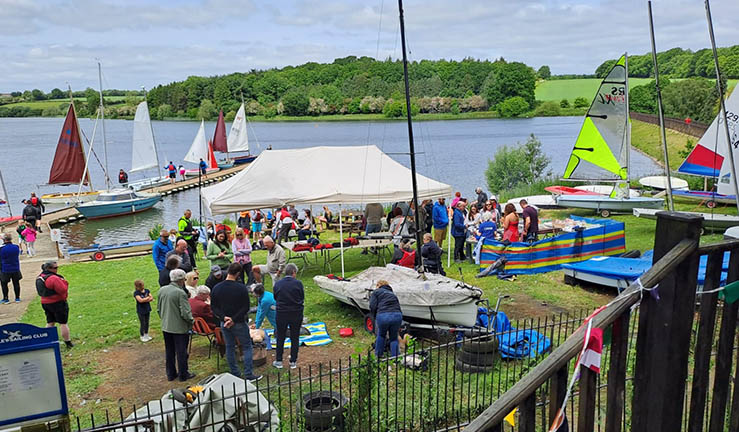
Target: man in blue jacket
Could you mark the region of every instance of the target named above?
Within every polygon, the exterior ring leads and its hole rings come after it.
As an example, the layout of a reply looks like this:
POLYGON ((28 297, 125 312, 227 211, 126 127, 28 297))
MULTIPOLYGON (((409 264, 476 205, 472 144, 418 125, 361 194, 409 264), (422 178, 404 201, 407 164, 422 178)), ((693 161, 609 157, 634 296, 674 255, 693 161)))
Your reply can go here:
POLYGON ((304 288, 302 282, 296 278, 297 265, 290 263, 285 266, 285 277, 276 282, 274 286, 274 296, 276 303, 276 325, 275 329, 276 339, 276 354, 273 366, 279 369, 283 367, 283 356, 284 344, 289 328, 289 333, 291 345, 290 350, 290 369, 297 368, 297 359, 298 355, 300 328, 302 324, 304 304, 304 288))
POLYGON ((19 260, 20 250, 19 246, 12 243, 12 235, 6 232, 3 236, 3 245, 0 249, 0 269, 2 272, 0 275, 0 282, 2 286, 3 299, 0 302, 0 304, 6 304, 10 302, 8 297, 9 293, 9 288, 8 283, 12 280, 15 296, 15 302, 20 302, 20 284, 19 282, 22 277, 20 269, 20 264, 19 260))
POLYGON ((455 241, 454 250, 454 256, 455 262, 462 262, 465 258, 464 249, 466 228, 465 230, 465 218, 464 214, 465 202, 460 200, 453 212, 453 219, 451 231, 451 234, 455 241))
POLYGON ((440 248, 443 248, 443 242, 446 237, 447 228, 449 223, 449 219, 444 197, 440 197, 433 207, 432 214, 434 233, 434 239, 440 248))
POLYGON ((250 325, 252 329, 260 329, 265 318, 269 321, 273 328, 276 328, 276 304, 274 296, 271 292, 265 291, 263 284, 255 284, 252 289, 252 293, 256 296, 258 303, 255 324, 250 325))
POLYGON ((160 235, 159 239, 155 241, 152 250, 152 254, 153 260, 159 272, 165 267, 167 253, 173 250, 173 245, 169 238, 170 233, 167 230, 163 229, 160 231, 160 235))

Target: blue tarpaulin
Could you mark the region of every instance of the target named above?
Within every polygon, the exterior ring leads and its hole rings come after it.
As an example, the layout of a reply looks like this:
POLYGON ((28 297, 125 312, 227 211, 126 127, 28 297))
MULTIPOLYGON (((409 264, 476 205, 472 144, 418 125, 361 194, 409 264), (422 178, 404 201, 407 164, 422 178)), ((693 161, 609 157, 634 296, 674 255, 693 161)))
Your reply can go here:
MULTIPOLYGON (((502 358, 507 358, 518 359, 528 357, 535 357, 547 351, 551 348, 551 343, 549 339, 538 332, 530 329, 520 330, 513 328, 510 321, 504 312, 499 311, 495 316, 492 326, 492 330, 498 339, 498 349, 502 358)), ((488 323, 488 309, 480 307, 478 311, 477 326, 487 327, 488 323)))

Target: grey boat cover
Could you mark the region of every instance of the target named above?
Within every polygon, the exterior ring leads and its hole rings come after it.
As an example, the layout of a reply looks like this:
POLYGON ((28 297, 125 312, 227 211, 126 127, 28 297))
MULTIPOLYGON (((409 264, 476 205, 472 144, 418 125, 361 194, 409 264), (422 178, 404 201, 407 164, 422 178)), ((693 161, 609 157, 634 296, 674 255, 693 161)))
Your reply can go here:
POLYGON ((159 400, 151 401, 127 417, 123 424, 151 419, 154 423, 154 429, 146 429, 140 425, 123 427, 114 432, 164 432, 189 431, 214 432, 242 430, 249 431, 279 431, 279 419, 277 410, 257 389, 252 383, 228 373, 217 375, 212 375, 197 383, 204 387, 197 400, 186 405, 174 399, 170 390, 159 400))
POLYGON ((425 280, 413 269, 388 263, 385 267, 372 267, 344 281, 321 276, 315 276, 314 280, 318 286, 324 290, 355 300, 361 306, 366 307, 371 293, 376 287, 377 281, 386 279, 402 306, 407 305, 429 307, 462 304, 480 299, 483 293, 481 289, 438 274, 425 273, 425 280))

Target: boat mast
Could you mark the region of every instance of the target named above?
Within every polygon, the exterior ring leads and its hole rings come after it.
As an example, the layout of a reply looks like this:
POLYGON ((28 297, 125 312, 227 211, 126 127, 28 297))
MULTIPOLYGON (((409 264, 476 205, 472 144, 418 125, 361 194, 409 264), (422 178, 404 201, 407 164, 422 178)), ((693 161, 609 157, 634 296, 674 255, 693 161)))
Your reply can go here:
MULTIPOLYGON (((410 160, 412 177, 413 201, 415 211, 414 216, 416 232, 415 231, 416 243, 416 259, 419 260, 420 258, 422 242, 420 226, 418 200, 418 195, 416 173, 416 167, 411 107, 409 87, 408 68, 406 49, 406 43, 402 0, 398 0, 401 40, 403 60, 403 65, 407 119, 409 142, 410 160)), ((423 266, 420 266, 420 272, 423 273, 423 266)))
POLYGON ((716 84, 719 96, 721 113, 724 125, 728 150, 729 164, 734 191, 736 204, 739 209, 739 186, 737 182, 737 174, 734 157, 734 150, 731 139, 728 123, 723 90, 721 86, 721 77, 713 27, 711 14, 709 0, 705 0, 705 5, 706 15, 714 60, 716 76, 716 84))
POLYGON ((624 193, 626 198, 630 198, 630 163, 631 141, 630 105, 629 104, 629 77, 628 58, 628 54, 626 51, 624 55, 625 80, 624 81, 624 92, 626 112, 626 129, 625 137, 627 141, 626 161, 627 177, 624 193))
POLYGON ((0 171, 0 183, 2 183, 2 188, 5 200, 8 207, 9 216, 12 217, 12 210, 10 204, 10 199, 8 195, 4 180, 2 176, 2 173, 0 171))
MULTIPOLYGON (((155 137, 154 136, 153 127, 151 123, 151 117, 149 112, 149 122, 150 130, 154 144, 155 150, 155 154, 157 162, 157 169, 159 178, 161 178, 162 177, 160 160, 158 154, 158 149, 156 143, 155 137)), ((144 101, 147 102, 147 92, 144 86, 141 86, 142 90, 144 93, 144 101)), ((148 108, 148 102, 147 105, 147 112, 149 111, 148 108)))
POLYGON ((106 134, 104 118, 104 103, 102 81, 101 63, 98 61, 99 82, 100 94, 100 110, 101 114, 102 130, 104 149, 104 159, 105 171, 106 189, 110 189, 110 179, 108 173, 108 168, 107 145, 106 134))
MULTIPOLYGON (((87 178, 89 188, 91 192, 94 190, 88 170, 88 162, 89 158, 85 154, 84 148, 84 144, 81 133, 78 133, 80 140, 80 146, 81 144, 83 158, 85 162, 85 166, 82 178, 81 178, 77 196, 80 197, 83 184, 84 184, 85 178, 87 178)), ((75 119, 77 119, 76 110, 74 106, 73 99, 73 93, 71 89, 71 84, 67 83, 68 85, 68 90, 70 99, 70 103, 75 114, 75 119)), ((78 120, 76 126, 79 130, 79 125, 78 120)), ((93 148, 90 146, 90 150, 93 148)))
POLYGON ((674 206, 671 183, 671 176, 668 151, 666 137, 663 108, 662 104, 661 89, 659 82, 659 74, 653 21, 651 0, 648 0, 648 11, 653 61, 657 99, 661 139, 663 150, 665 166, 665 175, 667 180, 666 187, 668 202, 668 209, 674 212, 674 206))

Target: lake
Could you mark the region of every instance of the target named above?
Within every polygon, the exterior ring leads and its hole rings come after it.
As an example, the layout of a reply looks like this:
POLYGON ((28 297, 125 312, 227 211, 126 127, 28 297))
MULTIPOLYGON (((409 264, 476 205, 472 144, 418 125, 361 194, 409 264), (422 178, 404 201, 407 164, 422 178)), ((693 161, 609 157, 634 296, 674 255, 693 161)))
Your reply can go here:
MULTIPOLYGON (((484 172, 488 161, 499 147, 525 141, 532 132, 541 140, 543 150, 551 159, 550 167, 555 176, 562 173, 582 121, 582 117, 540 117, 528 119, 496 119, 414 122, 418 171, 422 174, 449 184, 464 196, 473 197, 475 186, 485 186, 484 172)), ((362 145, 373 144, 401 163, 409 167, 407 128, 406 122, 251 122, 248 133, 253 154, 267 147, 285 149, 318 146, 362 145)), ((21 200, 28 197, 32 190, 42 194, 58 191, 76 192, 77 187, 42 186, 48 181, 49 170, 64 118, 0 118, 0 146, 3 151, 2 170, 14 215, 22 210, 21 200)), ((171 229, 186 208, 191 208, 198 217, 198 193, 196 188, 179 194, 165 197, 153 210, 130 216, 96 221, 82 221, 68 224, 61 228, 65 239, 71 246, 84 246, 94 243, 105 244, 147 238, 147 232, 159 222, 171 229)), ((198 122, 154 121, 152 125, 159 149, 162 166, 170 160, 180 164, 199 127, 198 122)), ((131 145, 133 122, 126 120, 107 120, 105 124, 107 141, 107 158, 113 181, 117 183, 117 171, 122 168, 128 171, 131 161, 131 145)), ((661 168, 646 156, 631 150, 631 177, 662 173, 661 168)), ((90 165, 93 184, 99 189, 104 185, 104 175, 100 165, 93 156, 90 165)), ((99 123, 93 148, 101 163, 105 158, 101 128, 99 123)), ((92 139, 94 120, 80 119, 82 132, 92 139)), ((130 174, 130 181, 156 174, 155 169, 148 172, 130 174)), ((207 122, 205 136, 212 136, 215 122, 207 122)), ((184 164, 194 169, 194 164, 184 164)))

